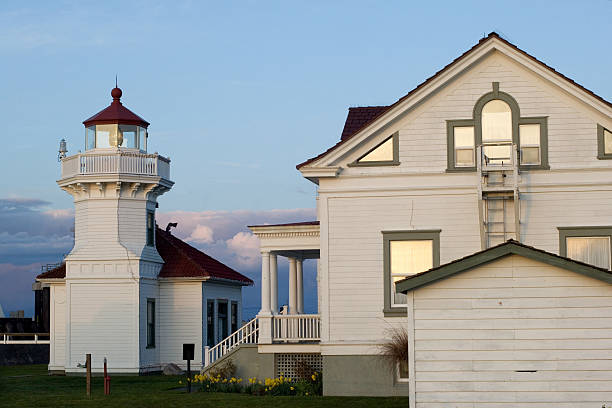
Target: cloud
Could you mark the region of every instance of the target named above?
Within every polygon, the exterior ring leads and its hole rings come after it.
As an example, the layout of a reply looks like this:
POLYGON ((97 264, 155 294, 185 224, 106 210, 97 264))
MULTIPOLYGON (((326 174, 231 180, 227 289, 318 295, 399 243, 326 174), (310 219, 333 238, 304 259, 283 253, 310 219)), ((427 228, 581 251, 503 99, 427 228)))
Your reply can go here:
POLYGON ((241 265, 252 268, 257 267, 260 263, 260 252, 259 239, 251 233, 243 232, 239 232, 230 239, 226 241, 228 249, 230 249, 235 255, 236 259, 241 265))
MULTIPOLYGON (((73 246, 74 211, 70 209, 47 209, 50 203, 42 199, 13 197, 0 199, 0 295, 0 302, 6 311, 23 309, 30 315, 33 309, 33 297, 31 285, 43 264, 60 262, 73 246)), ((247 225, 275 224, 315 219, 315 209, 275 209, 271 210, 201 211, 157 212, 157 221, 163 229, 168 222, 178 222, 178 227, 171 232, 211 256, 254 280, 256 285, 243 289, 245 318, 250 317, 258 310, 260 299, 260 264, 259 241, 248 229, 247 225)), ((286 285, 286 277, 279 272, 279 283, 282 304, 286 285)), ((313 275, 305 265, 305 274, 311 281, 305 282, 306 287, 317 287, 313 275)), ((305 297, 306 304, 316 305, 316 296, 308 292, 305 297)), ((281 258, 278 271, 286 269, 286 262, 281 258)))
POLYGON ((198 224, 187 239, 187 240, 195 243, 208 244, 213 242, 213 230, 209 227, 205 225, 198 224))

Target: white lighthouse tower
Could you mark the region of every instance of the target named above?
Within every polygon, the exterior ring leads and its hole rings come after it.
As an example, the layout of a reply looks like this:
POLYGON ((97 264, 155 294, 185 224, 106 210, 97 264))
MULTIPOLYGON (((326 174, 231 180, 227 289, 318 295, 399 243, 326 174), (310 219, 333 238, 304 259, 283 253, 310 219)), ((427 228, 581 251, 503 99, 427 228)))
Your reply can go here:
MULTIPOLYGON (((120 100, 123 91, 115 87, 111 93, 113 100, 109 106, 85 121, 85 152, 62 158, 59 186, 74 198, 75 210, 75 246, 65 260, 65 313, 56 313, 59 318, 63 314, 64 324, 56 322, 55 326, 65 328, 65 333, 55 332, 55 344, 65 344, 64 357, 61 350, 51 349, 50 361, 64 361, 65 373, 82 372, 81 365, 87 353, 92 353, 92 367, 96 371, 102 368, 104 356, 108 358, 114 372, 142 373, 159 364, 159 355, 147 342, 151 328, 146 319, 154 315, 159 292, 157 277, 164 263, 155 247, 155 214, 158 196, 169 190, 174 183, 170 180, 170 160, 159 155, 147 153, 147 130, 149 123, 123 106, 120 100)), ((53 307, 63 307, 60 299, 53 307)))

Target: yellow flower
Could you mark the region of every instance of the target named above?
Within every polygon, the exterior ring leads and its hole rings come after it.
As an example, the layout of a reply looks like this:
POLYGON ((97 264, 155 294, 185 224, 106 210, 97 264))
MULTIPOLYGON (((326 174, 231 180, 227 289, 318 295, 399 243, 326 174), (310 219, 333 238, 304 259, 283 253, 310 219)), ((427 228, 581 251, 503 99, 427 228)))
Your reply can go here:
POLYGON ((294 389, 293 385, 292 387, 291 385, 290 390, 293 391, 294 389))
POLYGON ((182 384, 182 382, 183 381, 179 380, 179 384, 182 384))
POLYGON ((307 392, 304 394, 307 396, 310 394, 307 392))
POLYGON ((316 375, 314 374, 313 373, 311 377, 314 382, 316 379, 316 375))

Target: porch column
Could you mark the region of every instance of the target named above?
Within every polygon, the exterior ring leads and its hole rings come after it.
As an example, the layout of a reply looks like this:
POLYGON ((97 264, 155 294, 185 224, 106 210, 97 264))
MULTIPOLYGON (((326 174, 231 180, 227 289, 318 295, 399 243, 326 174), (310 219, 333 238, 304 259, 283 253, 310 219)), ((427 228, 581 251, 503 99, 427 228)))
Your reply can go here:
POLYGON ((297 314, 297 260, 294 258, 289 258, 289 314, 297 314))
POLYGON ((259 314, 264 315, 271 315, 270 294, 270 252, 266 251, 261 251, 262 259, 262 278, 261 285, 262 283, 261 294, 261 309, 259 314))
POLYGON ((272 314, 276 314, 279 312, 278 303, 278 278, 277 257, 276 253, 270 252, 270 283, 271 291, 270 289, 271 303, 271 310, 272 314))
POLYGON ((297 314, 304 314, 304 302, 303 279, 303 259, 298 259, 297 262, 297 301, 297 314))

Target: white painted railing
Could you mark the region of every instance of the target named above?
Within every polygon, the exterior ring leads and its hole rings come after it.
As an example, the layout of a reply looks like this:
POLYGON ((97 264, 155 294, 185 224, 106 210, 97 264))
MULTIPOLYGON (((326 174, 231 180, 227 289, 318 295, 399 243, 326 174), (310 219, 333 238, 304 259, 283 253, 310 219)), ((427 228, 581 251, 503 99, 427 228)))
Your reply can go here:
POLYGON ((303 315, 275 315, 272 320, 272 341, 275 342, 300 341, 316 341, 320 340, 320 315, 303 315))
POLYGON ((2 344, 50 344, 50 339, 40 339, 40 337, 49 337, 49 333, 1 333, 2 339, 2 344), (20 337, 34 337, 34 339, 30 339, 16 340, 20 337))
POLYGON ((204 364, 205 367, 211 364, 225 355, 235 347, 241 344, 256 344, 258 341, 258 334, 259 330, 257 318, 254 318, 215 346, 210 348, 206 345, 204 355, 205 359, 204 364))
POLYGON ((157 154, 149 154, 133 152, 117 151, 110 152, 81 153, 62 159, 62 167, 61 174, 62 178, 72 177, 77 175, 112 174, 132 174, 158 176, 166 179, 170 179, 170 160, 157 154))

